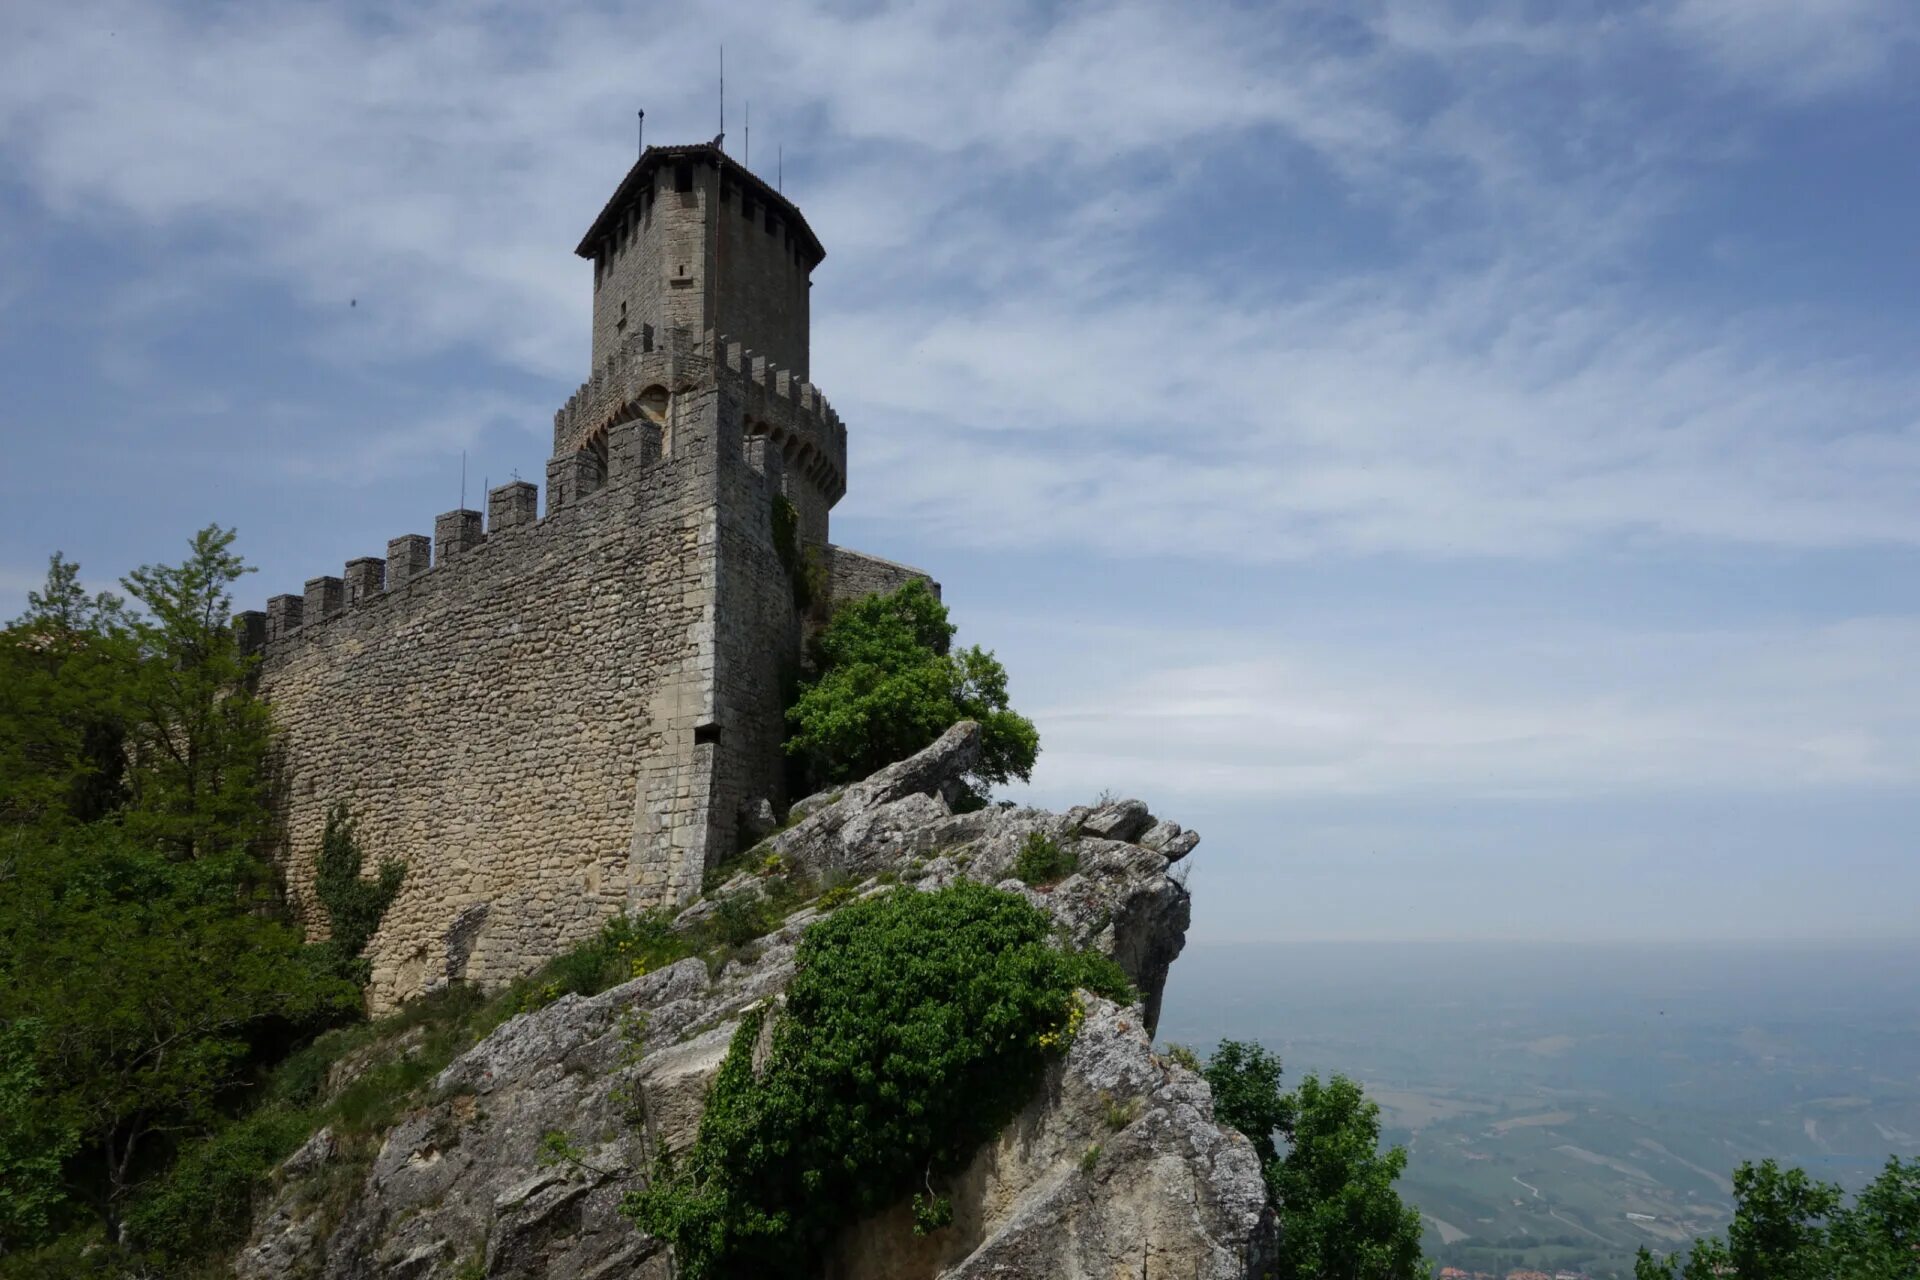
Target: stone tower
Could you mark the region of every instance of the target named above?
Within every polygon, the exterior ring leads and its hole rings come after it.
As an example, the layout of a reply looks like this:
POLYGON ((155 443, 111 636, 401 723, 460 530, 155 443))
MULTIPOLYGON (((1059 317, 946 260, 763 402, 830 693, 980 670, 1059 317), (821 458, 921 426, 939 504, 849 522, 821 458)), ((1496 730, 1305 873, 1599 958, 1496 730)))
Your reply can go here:
POLYGON ((807 380, 811 274, 826 254, 797 207, 712 144, 648 148, 622 181, 575 251, 594 264, 593 362, 596 369, 634 334, 682 328, 693 334, 726 333, 803 381, 807 380))
POLYGON ((347 803, 369 859, 404 859, 408 877, 373 942, 371 1004, 382 1009, 447 980, 508 981, 595 931, 610 913, 689 900, 714 864, 751 841, 753 813, 784 804, 784 699, 803 663, 802 630, 836 600, 897 586, 920 571, 830 544, 827 514, 846 489, 846 427, 807 377, 810 274, 825 254, 796 207, 713 145, 649 148, 626 175, 576 250, 593 263, 592 373, 556 415, 544 515, 536 486, 520 481, 490 491, 486 509, 441 514, 430 537, 412 534, 243 618, 243 634, 262 638, 261 686, 279 725, 281 858, 297 915, 323 926, 312 892, 313 864, 329 806, 347 803))

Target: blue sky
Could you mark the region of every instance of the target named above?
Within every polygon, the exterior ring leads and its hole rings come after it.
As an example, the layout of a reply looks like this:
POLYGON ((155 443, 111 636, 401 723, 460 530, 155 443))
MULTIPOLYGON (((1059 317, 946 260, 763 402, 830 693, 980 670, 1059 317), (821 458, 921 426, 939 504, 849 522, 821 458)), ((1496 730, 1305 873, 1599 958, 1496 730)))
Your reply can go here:
POLYGON ((635 108, 656 142, 713 135, 715 44, 726 41, 732 150, 751 99, 754 168, 774 160, 830 253, 815 277, 813 374, 851 424, 849 493, 834 515, 835 540, 923 565, 943 581, 966 639, 997 648, 1044 736, 1033 792, 1048 804, 1125 791, 1206 835, 1194 867, 1197 938, 1824 938, 1920 936, 1920 239, 1920 8, 1905 0, 1683 0, 1655 4, 1186 4, 655 5, 26 3, 0 10, 0 610, 14 614, 58 547, 102 585, 213 521, 239 526, 251 606, 430 522, 486 480, 542 476, 553 410, 585 375, 590 272, 569 250, 632 158, 635 108))

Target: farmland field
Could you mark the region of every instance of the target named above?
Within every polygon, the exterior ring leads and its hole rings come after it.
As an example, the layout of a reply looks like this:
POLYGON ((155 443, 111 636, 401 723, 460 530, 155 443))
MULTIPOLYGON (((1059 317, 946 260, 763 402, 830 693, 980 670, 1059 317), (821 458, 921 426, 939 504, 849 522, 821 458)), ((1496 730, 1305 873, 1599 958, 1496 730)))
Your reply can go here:
POLYGON ((1388 1138, 1411 1149, 1402 1194, 1426 1216, 1428 1255, 1442 1263, 1490 1272, 1525 1266, 1626 1277, 1639 1246, 1667 1252, 1729 1220, 1732 1169, 1743 1160, 1773 1156, 1852 1188, 1869 1179, 1889 1155, 1920 1155, 1920 953, 1913 950, 1551 947, 1466 944, 1305 944, 1193 948, 1174 966, 1160 1038, 1208 1047, 1223 1035, 1259 1040, 1281 1053, 1290 1080, 1308 1072, 1352 1074, 1381 1105, 1388 1138))

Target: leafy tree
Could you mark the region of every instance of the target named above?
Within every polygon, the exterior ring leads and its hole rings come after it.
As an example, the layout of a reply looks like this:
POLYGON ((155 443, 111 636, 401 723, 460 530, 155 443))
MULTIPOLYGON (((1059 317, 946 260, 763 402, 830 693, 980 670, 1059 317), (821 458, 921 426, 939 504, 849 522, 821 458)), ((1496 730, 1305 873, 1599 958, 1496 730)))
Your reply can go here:
POLYGON ((892 593, 866 596, 839 609, 814 644, 818 675, 804 684, 787 717, 791 731, 786 750, 803 761, 816 785, 856 780, 926 747, 955 722, 971 718, 982 726, 982 758, 973 775, 977 790, 1029 776, 1040 747, 1033 723, 1009 709, 1006 672, 991 652, 975 647, 950 652, 954 630, 946 609, 923 580, 915 579, 892 593))
POLYGON ((130 1191, 179 1136, 208 1130, 221 1118, 220 1103, 243 1077, 258 1036, 273 1026, 309 1023, 357 1009, 358 989, 317 971, 296 930, 248 907, 235 890, 250 878, 239 853, 205 855, 187 863, 104 822, 19 850, 0 907, 0 1024, 8 1038, 16 1076, 28 1090, 42 1131, 0 1129, 13 1148, 0 1152, 0 1167, 32 1161, 51 1141, 79 1142, 65 1169, 65 1189, 91 1205, 114 1232, 130 1191))
POLYGON ((1310 1074, 1286 1100, 1280 1125, 1289 1149, 1277 1163, 1268 1166, 1267 1178, 1280 1212, 1279 1277, 1306 1280, 1405 1280, 1429 1274, 1420 1250, 1419 1211, 1403 1205, 1393 1185, 1406 1165, 1407 1151, 1399 1146, 1380 1152, 1379 1109, 1350 1078, 1337 1074, 1326 1085, 1310 1074))
POLYGON ((131 799, 125 818, 129 830, 188 858, 220 852, 261 837, 269 824, 264 792, 270 718, 265 705, 253 697, 249 681, 255 661, 241 653, 231 623, 231 585, 249 570, 231 550, 234 532, 212 525, 193 536, 188 558, 178 565, 146 565, 126 576, 122 585, 148 612, 131 620, 127 632, 135 660, 127 674, 131 799))
POLYGON ((1279 1158, 1274 1135, 1282 1128, 1286 1113, 1285 1101, 1280 1090, 1281 1060, 1258 1044, 1224 1039, 1201 1070, 1213 1093, 1215 1117, 1251 1139, 1264 1171, 1279 1158))
POLYGON ((375 879, 362 878, 363 855, 358 845, 354 820, 343 802, 334 804, 328 812, 321 847, 316 860, 315 891, 329 917, 330 939, 326 946, 337 972, 364 986, 368 977, 364 951, 405 879, 406 864, 396 860, 383 860, 375 879))
POLYGON ((1657 1259, 1643 1246, 1636 1260, 1635 1280, 1911 1280, 1920 1274, 1920 1158, 1906 1163, 1895 1157, 1849 1207, 1839 1186, 1815 1180, 1798 1168, 1783 1169, 1773 1160, 1743 1163, 1734 1173, 1735 1215, 1725 1237, 1697 1241, 1686 1254, 1657 1259))
POLYGON ((124 581, 145 612, 81 589, 77 567, 57 555, 25 614, 0 634, 0 1176, 0 1254, 21 1249, 68 1225, 85 1205, 117 1237, 133 1190, 185 1140, 221 1125, 263 1050, 298 1029, 357 1012, 358 998, 275 913, 270 868, 254 855, 269 818, 263 789, 269 716, 248 688, 251 671, 228 624, 229 586, 244 570, 225 530, 201 531, 181 565, 143 567, 124 581))
POLYGON ((1278 1280, 1415 1280, 1430 1274, 1421 1252, 1419 1211, 1403 1205, 1394 1186, 1408 1159, 1404 1147, 1380 1152, 1379 1109, 1352 1080, 1338 1074, 1325 1084, 1311 1074, 1289 1095, 1279 1090, 1280 1061, 1259 1045, 1224 1040, 1202 1070, 1215 1094, 1215 1117, 1244 1133, 1256 1146, 1269 1194, 1280 1218, 1280 1247, 1273 1276, 1278 1280), (1273 1137, 1276 1131, 1286 1140, 1283 1154, 1273 1137))
POLYGON ((93 821, 112 811, 124 798, 124 715, 119 678, 124 669, 121 602, 109 593, 89 597, 78 581, 78 566, 55 553, 43 589, 29 594, 29 610, 0 633, 0 822, 17 825, 93 821))
POLYGON ((39 1105, 43 1089, 36 1049, 44 1031, 36 1019, 19 1019, 0 1029, 0 1257, 12 1247, 46 1237, 66 1198, 62 1176, 65 1162, 79 1146, 79 1136, 72 1125, 48 1113, 39 1105))

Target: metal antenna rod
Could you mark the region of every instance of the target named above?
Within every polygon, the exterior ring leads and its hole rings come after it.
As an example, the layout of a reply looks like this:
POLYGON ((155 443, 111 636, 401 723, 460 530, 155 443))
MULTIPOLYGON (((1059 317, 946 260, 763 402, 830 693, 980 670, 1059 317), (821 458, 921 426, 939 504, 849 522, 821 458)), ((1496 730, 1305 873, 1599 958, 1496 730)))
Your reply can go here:
POLYGON ((716 141, 723 145, 725 127, 724 76, 724 44, 720 44, 719 52, 719 134, 716 141))
POLYGON ((644 142, 644 109, 637 111, 637 142, 641 153, 643 154, 645 149, 644 142))
POLYGON ((777 192, 783 193, 783 143, 777 147, 777 192))
POLYGON ((461 459, 461 479, 459 509, 464 511, 465 507, 466 463, 467 457, 466 452, 463 448, 461 459))
POLYGON ((750 153, 751 119, 750 100, 746 100, 745 107, 744 139, 743 144, 743 165, 750 168, 750 153))

